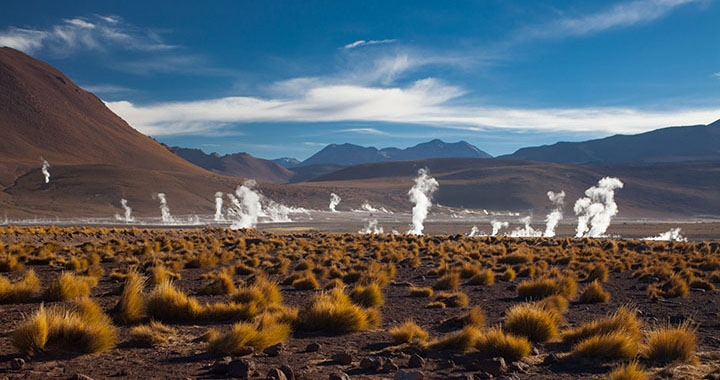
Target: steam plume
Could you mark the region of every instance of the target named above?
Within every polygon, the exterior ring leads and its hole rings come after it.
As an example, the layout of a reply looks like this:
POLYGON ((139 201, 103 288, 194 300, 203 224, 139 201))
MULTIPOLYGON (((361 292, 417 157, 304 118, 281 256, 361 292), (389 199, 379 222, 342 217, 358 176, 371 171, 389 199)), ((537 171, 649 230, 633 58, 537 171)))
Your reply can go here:
POLYGON ((466 236, 470 237, 474 237, 487 236, 484 232, 480 232, 477 226, 473 226, 471 229, 470 233, 466 236))
POLYGON ((118 214, 114 215, 117 220, 121 220, 127 223, 133 222, 135 220, 132 216, 132 210, 128 205, 128 201, 125 199, 121 199, 121 205, 124 210, 124 217, 118 214))
POLYGON ((509 227, 509 222, 502 222, 494 220, 492 222, 491 220, 492 231, 491 236, 496 236, 500 230, 500 229, 509 227))
POLYGON ((358 231, 358 233, 363 234, 381 234, 384 232, 382 227, 378 227, 378 223, 377 219, 370 219, 369 221, 368 219, 366 226, 362 229, 358 231))
POLYGON ((553 204, 554 208, 546 217, 546 228, 544 234, 545 237, 555 237, 555 229, 560 220, 563 218, 562 208, 564 204, 565 193, 562 191, 559 193, 555 193, 551 191, 548 191, 547 195, 550 200, 553 204))
POLYGON ((238 219, 231 226, 232 229, 241 229, 254 228, 257 224, 258 218, 262 209, 260 201, 260 195, 255 191, 253 189, 256 184, 255 180, 248 180, 242 185, 237 187, 236 192, 237 198, 231 194, 227 194, 234 206, 233 210, 235 215, 238 219))
POLYGON ((617 205, 614 200, 614 190, 623 188, 623 184, 619 179, 611 177, 604 177, 599 181, 597 186, 593 186, 585 191, 586 196, 577 200, 574 206, 574 210, 578 218, 578 223, 576 231, 576 237, 599 237, 605 234, 613 216, 618 212, 617 205))
POLYGON ((42 160, 43 162, 41 170, 44 177, 45 183, 49 183, 50 179, 50 174, 48 168, 49 170, 50 165, 47 160, 43 159, 42 160))
POLYGON ((333 193, 330 194, 330 199, 329 210, 332 212, 337 212, 336 210, 336 206, 341 202, 341 198, 337 194, 333 193))
POLYGON ((163 193, 157 193, 157 197, 160 201, 160 206, 162 222, 165 223, 169 223, 173 222, 173 219, 170 213, 169 207, 167 206, 167 202, 166 195, 163 193))
POLYGON ((215 213, 214 220, 217 222, 224 221, 224 218, 222 210, 223 202, 223 193, 221 192, 216 192, 215 195, 215 213))
POLYGON ((538 237, 542 235, 541 231, 537 231, 530 225, 531 221, 531 216, 526 216, 520 220, 525 226, 517 228, 510 233, 509 236, 514 237, 538 237))
POLYGON ((432 203, 430 198, 434 192, 438 189, 439 185, 437 181, 428 175, 427 169, 422 168, 418 170, 418 176, 415 180, 415 184, 408 192, 411 202, 416 203, 412 210, 412 226, 408 233, 414 235, 422 235, 424 227, 423 223, 426 218, 432 203))
POLYGON ((685 242, 688 240, 682 234, 680 228, 675 228, 663 233, 662 233, 657 236, 644 238, 643 240, 664 241, 672 241, 685 242))

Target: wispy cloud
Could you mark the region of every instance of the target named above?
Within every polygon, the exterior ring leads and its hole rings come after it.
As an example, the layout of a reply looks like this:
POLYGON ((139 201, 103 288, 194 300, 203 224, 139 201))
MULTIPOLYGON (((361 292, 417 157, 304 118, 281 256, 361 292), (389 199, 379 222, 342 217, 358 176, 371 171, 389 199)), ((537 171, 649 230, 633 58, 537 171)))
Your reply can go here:
POLYGON ((524 39, 560 38, 593 34, 613 29, 649 23, 665 16, 680 6, 690 3, 696 3, 703 0, 636 0, 634 1, 618 3, 600 11, 582 15, 561 17, 548 23, 528 27, 519 31, 518 38, 524 39))
POLYGON ((126 87, 109 84, 97 84, 95 85, 80 85, 84 90, 97 94, 122 94, 133 93, 137 90, 126 87))
POLYGON ((10 27, 0 32, 0 45, 16 48, 27 53, 32 53, 46 49, 58 54, 66 54, 78 50, 104 50, 112 48, 119 48, 138 51, 165 51, 175 49, 176 45, 165 44, 157 32, 147 29, 139 28, 125 22, 117 16, 106 16, 96 15, 88 18, 80 17, 63 20, 59 23, 43 29, 10 27))
POLYGON ((394 43, 397 42, 397 39, 384 39, 380 40, 358 40, 354 42, 344 45, 344 49, 353 49, 359 47, 371 45, 386 44, 394 43))
POLYGON ((480 132, 494 127, 512 130, 592 132, 615 133, 636 133, 670 125, 702 124, 715 120, 720 113, 720 108, 653 110, 614 107, 562 108, 514 108, 482 105, 474 106, 453 104, 466 92, 461 88, 446 84, 432 77, 413 82, 403 87, 380 87, 351 85, 316 84, 311 81, 305 89, 296 88, 293 97, 260 98, 256 97, 229 97, 199 101, 138 105, 127 101, 107 102, 108 106, 140 131, 150 135, 206 134, 211 135, 222 126, 232 123, 275 122, 327 122, 356 121, 422 124, 435 127, 480 132))
POLYGON ((717 72, 712 75, 715 77, 716 77, 720 78, 720 72, 717 72))
POLYGON ((348 128, 344 129, 340 129, 335 132, 346 133, 358 133, 362 134, 383 135, 389 135, 389 133, 379 130, 375 128, 348 128))

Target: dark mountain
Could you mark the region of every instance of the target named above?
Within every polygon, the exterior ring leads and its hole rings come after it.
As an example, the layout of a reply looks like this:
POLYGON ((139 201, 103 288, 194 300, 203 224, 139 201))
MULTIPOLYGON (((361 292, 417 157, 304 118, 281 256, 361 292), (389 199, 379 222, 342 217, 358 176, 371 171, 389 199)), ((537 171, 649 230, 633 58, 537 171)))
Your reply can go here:
POLYGON ((502 156, 504 158, 562 163, 632 163, 673 162, 707 160, 720 160, 720 119, 712 124, 706 125, 672 127, 664 128, 636 135, 615 135, 610 137, 582 142, 561 142, 551 145, 523 148, 510 155, 502 156))
POLYGON ((240 153, 224 155, 220 155, 217 153, 208 154, 199 149, 176 147, 169 148, 184 159, 205 169, 222 175, 252 179, 263 182, 286 183, 293 177, 294 173, 272 161, 254 157, 246 153, 240 153))
POLYGON ((295 158, 289 157, 283 157, 275 159, 270 160, 281 166, 287 169, 290 169, 295 167, 299 165, 301 162, 295 158))
POLYGON ((490 158, 491 156, 465 141, 454 143, 446 143, 437 139, 405 149, 391 148, 378 149, 374 147, 364 147, 352 144, 330 144, 314 155, 302 162, 300 166, 323 164, 328 164, 348 166, 366 163, 390 161, 401 161, 434 158, 490 158))

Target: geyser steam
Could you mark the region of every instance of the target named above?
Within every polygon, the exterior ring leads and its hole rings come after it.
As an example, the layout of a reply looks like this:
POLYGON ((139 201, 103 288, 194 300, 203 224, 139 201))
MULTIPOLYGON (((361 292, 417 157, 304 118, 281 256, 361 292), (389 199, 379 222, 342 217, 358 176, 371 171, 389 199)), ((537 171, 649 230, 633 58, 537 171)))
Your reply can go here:
POLYGON ((644 238, 643 240, 660 241, 670 241, 685 242, 688 240, 682 234, 680 228, 675 228, 663 233, 662 233, 657 236, 644 238))
POLYGON ((423 230, 424 228, 423 223, 426 218, 432 203, 430 198, 434 192, 438 189, 439 185, 435 179, 429 176, 426 169, 423 168, 418 170, 418 176, 415 180, 415 185, 409 190, 408 194, 411 202, 415 204, 412 210, 412 226, 408 233, 414 235, 422 235, 423 230))
POLYGON ((495 220, 494 220, 490 222, 492 227, 492 231, 490 236, 496 236, 500 230, 500 229, 509 227, 509 223, 505 221, 506 222, 502 222, 495 220))
POLYGON ((45 183, 49 183, 50 177, 49 169, 50 165, 47 160, 43 159, 42 160, 43 162, 41 170, 44 177, 45 183))
POLYGON ((215 214, 214 219, 217 223, 218 222, 224 221, 224 218, 222 210, 223 202, 223 193, 221 192, 216 192, 215 195, 215 214))
POLYGON ((562 208, 564 204, 565 193, 562 191, 559 193, 555 193, 551 191, 548 191, 547 195, 550 200, 553 204, 554 208, 546 217, 546 228, 544 234, 545 237, 555 237, 555 229, 560 220, 563 218, 562 208))
POLYGON ((228 195, 234 207, 231 209, 233 213, 238 219, 231 225, 231 229, 241 229, 254 228, 257 224, 258 218, 262 210, 262 207, 260 201, 260 195, 253 189, 256 184, 255 180, 248 180, 242 185, 237 187, 236 192, 237 198, 231 194, 228 195))
POLYGON ((128 205, 128 201, 125 199, 121 199, 121 205, 124 210, 124 217, 118 214, 114 215, 117 220, 121 220, 127 223, 133 222, 135 220, 132 216, 132 210, 128 205))
POLYGON ((173 222, 173 219, 170 213, 169 207, 167 206, 167 202, 166 195, 163 193, 157 193, 157 197, 160 201, 160 206, 162 222, 165 223, 169 223, 173 222))
POLYGON ((378 223, 377 219, 370 219, 369 221, 368 219, 366 226, 362 229, 358 231, 358 233, 363 234, 382 234, 384 231, 382 227, 378 227, 378 223))
POLYGON ((341 198, 337 194, 333 193, 330 194, 330 199, 329 210, 332 212, 337 212, 336 210, 336 206, 341 202, 341 198))
POLYGON ((623 184, 618 178, 610 177, 604 177, 599 181, 597 186, 593 186, 585 191, 586 196, 577 200, 574 206, 574 210, 578 218, 578 223, 576 231, 576 237, 599 237, 605 234, 610 224, 612 217, 616 215, 618 211, 617 205, 614 200, 614 190, 623 188, 623 184))

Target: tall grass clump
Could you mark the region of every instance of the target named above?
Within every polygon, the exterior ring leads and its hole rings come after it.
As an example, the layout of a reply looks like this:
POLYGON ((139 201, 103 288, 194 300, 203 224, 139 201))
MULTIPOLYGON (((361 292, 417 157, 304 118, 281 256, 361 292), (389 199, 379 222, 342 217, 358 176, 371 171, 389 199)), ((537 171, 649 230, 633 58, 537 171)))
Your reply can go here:
POLYGON ((636 357, 640 349, 639 341, 630 334, 622 332, 615 332, 610 334, 594 335, 581 341, 574 346, 571 354, 575 356, 607 361, 622 360, 630 360, 636 357))
POLYGON ((137 346, 149 347, 167 343, 176 332, 173 328, 165 325, 158 321, 152 321, 148 324, 144 324, 133 327, 130 331, 130 341, 137 346))
POLYGON ((580 295, 579 301, 583 303, 607 303, 610 298, 610 294, 603 289, 601 284, 596 280, 595 280, 586 287, 580 295))
POLYGON ((608 375, 607 380, 649 380, 643 369, 641 365, 634 361, 629 363, 623 364, 615 369, 608 375))
POLYGON ((484 269, 479 272, 471 277, 468 282, 469 285, 492 285, 495 281, 495 276, 492 271, 488 269, 484 269))
POLYGON ((399 344, 415 342, 425 342, 428 338, 429 334, 412 320, 408 320, 402 324, 389 329, 388 333, 395 344, 399 344))
POLYGON ((254 283, 237 289, 237 290, 232 297, 236 302, 245 303, 254 303, 261 308, 265 308, 271 305, 277 305, 282 303, 282 296, 277 284, 262 277, 257 277, 254 283))
POLYGON ((642 336, 641 331, 642 323, 638 320, 636 310, 623 306, 610 316, 584 323, 577 328, 562 333, 562 340, 569 343, 577 342, 593 336, 605 335, 619 333, 631 337, 634 341, 639 341, 642 336))
POLYGON ((465 326, 462 330, 449 333, 431 343, 430 347, 434 349, 454 350, 461 351, 468 351, 474 348, 478 339, 481 335, 481 331, 479 328, 472 326, 465 326))
POLYGON ((475 343, 475 348, 483 355, 489 357, 503 357, 507 362, 520 360, 529 355, 531 348, 530 342, 525 338, 507 334, 498 328, 494 328, 482 334, 481 334, 475 343))
POLYGON ((189 297, 184 293, 176 289, 170 280, 166 280, 154 288, 147 297, 145 305, 147 315, 152 318, 163 321, 185 321, 198 319, 203 312, 203 307, 193 298, 189 297))
POLYGON ((40 281, 33 270, 28 270, 22 279, 13 283, 4 276, 0 276, 0 303, 14 303, 30 301, 40 289, 40 281))
POLYGON ((366 307, 374 307, 382 305, 384 301, 381 288, 377 283, 372 283, 366 286, 364 285, 356 285, 350 295, 352 301, 361 306, 366 307))
POLYGON ((433 287, 434 290, 455 290, 459 287, 460 277, 459 273, 456 273, 448 273, 439 278, 436 282, 433 287))
POLYGON ((145 300, 143 296, 144 285, 145 281, 144 277, 134 270, 127 274, 121 295, 114 310, 114 314, 115 320, 121 323, 134 323, 142 319, 145 313, 145 300))
POLYGON ((289 336, 291 332, 291 325, 282 323, 271 317, 265 317, 254 323, 241 322, 234 324, 230 330, 219 334, 208 341, 208 351, 213 354, 220 355, 231 355, 239 353, 244 347, 252 347, 257 350, 261 350, 265 348, 285 341, 289 336))
POLYGON ((577 291, 577 282, 571 277, 564 276, 557 278, 544 278, 524 281, 517 286, 517 293, 519 297, 527 299, 541 299, 555 295, 561 295, 567 299, 572 299, 577 291))
POLYGON ((558 325, 561 319, 559 314, 553 310, 547 309, 531 304, 520 304, 510 308, 506 313, 504 319, 504 326, 505 330, 517 336, 522 336, 527 338, 533 342, 545 342, 558 336, 558 325))
POLYGON ((344 293, 342 289, 336 288, 329 292, 325 292, 315 295, 310 302, 300 309, 297 316, 296 324, 298 329, 306 331, 319 331, 323 330, 335 333, 346 333, 367 330, 377 326, 380 321, 379 311, 375 309, 366 309, 351 302, 349 297, 344 293))
POLYGON ((661 363, 678 362, 689 362, 693 359, 695 350, 697 346, 696 332, 696 328, 692 327, 687 321, 677 326, 667 326, 648 332, 646 347, 643 354, 647 359, 661 363))
POLYGON ((97 279, 93 277, 81 276, 77 276, 70 272, 62 272, 59 277, 56 278, 45 291, 44 295, 45 299, 53 301, 66 301, 75 298, 89 295, 91 287, 95 286, 97 283, 97 279))

